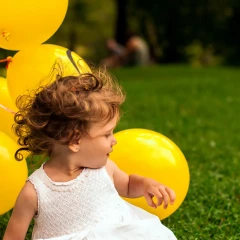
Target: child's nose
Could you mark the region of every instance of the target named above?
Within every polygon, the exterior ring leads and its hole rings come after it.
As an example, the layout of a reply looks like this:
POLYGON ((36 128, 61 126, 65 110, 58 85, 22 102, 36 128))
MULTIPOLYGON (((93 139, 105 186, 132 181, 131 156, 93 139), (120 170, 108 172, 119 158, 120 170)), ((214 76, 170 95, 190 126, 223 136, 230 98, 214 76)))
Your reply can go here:
POLYGON ((113 146, 117 144, 117 141, 115 137, 113 135, 112 146, 113 146))

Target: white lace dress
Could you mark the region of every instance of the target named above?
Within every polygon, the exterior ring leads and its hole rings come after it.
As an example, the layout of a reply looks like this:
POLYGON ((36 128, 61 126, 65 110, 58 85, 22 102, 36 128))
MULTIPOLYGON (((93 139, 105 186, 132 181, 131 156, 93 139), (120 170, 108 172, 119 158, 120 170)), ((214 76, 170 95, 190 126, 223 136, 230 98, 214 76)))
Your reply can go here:
POLYGON ((43 165, 27 179, 34 185, 38 198, 38 214, 34 217, 35 222, 32 239, 66 240, 139 240, 177 240, 172 232, 161 223, 158 217, 128 203, 121 198, 118 194, 111 179, 106 171, 105 167, 98 169, 84 169, 80 175, 76 179, 66 182, 54 182, 44 173, 43 165))

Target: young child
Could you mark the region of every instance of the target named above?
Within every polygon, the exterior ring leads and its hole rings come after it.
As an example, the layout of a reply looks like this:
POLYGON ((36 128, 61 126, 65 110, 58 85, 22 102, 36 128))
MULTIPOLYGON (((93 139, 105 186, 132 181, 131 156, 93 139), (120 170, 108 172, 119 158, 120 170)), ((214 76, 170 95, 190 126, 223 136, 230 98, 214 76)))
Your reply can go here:
POLYGON ((120 169, 108 158, 116 142, 113 131, 120 117, 119 109, 125 98, 120 86, 104 71, 98 71, 93 74, 88 73, 77 76, 60 77, 54 82, 37 90, 34 96, 30 95, 21 96, 18 100, 18 106, 20 110, 15 117, 16 124, 15 131, 19 138, 19 142, 22 147, 17 151, 15 156, 18 161, 22 159, 21 151, 28 150, 34 155, 44 155, 50 158, 45 163, 29 177, 18 197, 3 240, 20 240, 24 239, 30 223, 33 217, 35 223, 31 239, 71 240, 116 240, 125 239, 176 240, 175 236, 169 229, 162 225, 158 217, 128 203, 120 197, 135 198, 144 196, 148 204, 154 208, 163 204, 165 208, 175 200, 175 194, 173 190, 149 178, 142 177, 134 174, 130 176, 120 169), (157 199, 156 204, 152 199, 154 195, 157 199))

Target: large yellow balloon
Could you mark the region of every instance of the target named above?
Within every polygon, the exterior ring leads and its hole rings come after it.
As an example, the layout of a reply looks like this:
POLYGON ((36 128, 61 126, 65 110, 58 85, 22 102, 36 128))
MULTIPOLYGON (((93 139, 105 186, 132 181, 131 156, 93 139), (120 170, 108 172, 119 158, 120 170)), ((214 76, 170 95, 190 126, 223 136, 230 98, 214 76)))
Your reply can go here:
POLYGON ((8 88, 12 99, 14 102, 18 96, 28 92, 25 90, 31 90, 36 88, 41 85, 51 82, 55 80, 59 74, 62 76, 74 75, 78 75, 79 73, 92 72, 88 66, 82 58, 75 53, 63 47, 55 45, 48 44, 44 44, 36 47, 26 49, 22 50, 15 54, 8 66, 7 75, 8 88))
POLYGON ((14 139, 16 139, 16 136, 12 130, 12 126, 14 123, 14 116, 13 112, 16 112, 17 110, 17 109, 11 99, 9 94, 7 84, 7 80, 4 78, 0 77, 0 114, 1 118, 0 131, 2 131, 10 136, 14 139))
POLYGON ((129 202, 159 216, 160 220, 166 218, 179 208, 183 201, 188 191, 190 178, 188 164, 182 152, 170 139, 159 133, 150 130, 142 129, 127 129, 119 132, 115 134, 118 143, 115 147, 110 157, 120 168, 129 174, 133 174, 133 173, 152 178, 173 189, 177 196, 174 205, 169 205, 166 210, 162 206, 155 209, 148 206, 144 198, 130 199, 125 199, 129 202))
POLYGON ((68 0, 43 0, 39 1, 23 0, 20 1, 18 0, 1 1, 0 28, 0 47, 11 50, 21 50, 29 47, 32 45, 39 45, 47 40, 55 33, 62 23, 65 17, 67 11, 68 5, 68 0))
POLYGON ((17 197, 27 178, 28 174, 27 164, 25 160, 19 162, 14 159, 14 155, 16 150, 17 150, 18 146, 11 138, 4 133, 0 131, 0 215, 5 213, 11 209, 14 205, 17 197))

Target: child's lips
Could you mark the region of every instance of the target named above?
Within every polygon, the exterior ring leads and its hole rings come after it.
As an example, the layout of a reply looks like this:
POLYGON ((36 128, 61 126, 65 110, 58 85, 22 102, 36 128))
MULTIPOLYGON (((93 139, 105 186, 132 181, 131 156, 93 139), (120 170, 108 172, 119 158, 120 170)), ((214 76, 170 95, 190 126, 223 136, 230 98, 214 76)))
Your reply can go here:
POLYGON ((107 154, 108 158, 109 157, 111 152, 112 152, 112 151, 108 153, 107 154))

